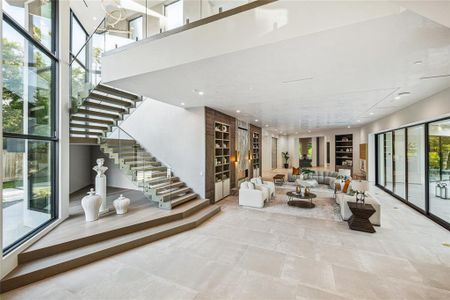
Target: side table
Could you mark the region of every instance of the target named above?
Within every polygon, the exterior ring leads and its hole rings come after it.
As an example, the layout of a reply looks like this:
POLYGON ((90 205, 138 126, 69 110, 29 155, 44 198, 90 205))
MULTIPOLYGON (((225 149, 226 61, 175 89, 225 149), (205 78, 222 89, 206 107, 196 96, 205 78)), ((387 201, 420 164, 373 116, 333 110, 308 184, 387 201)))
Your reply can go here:
POLYGON ((348 206, 352 213, 352 215, 348 221, 349 228, 353 230, 361 231, 370 233, 374 233, 376 232, 374 228, 369 219, 375 212, 374 208, 371 204, 367 204, 351 202, 347 202, 348 206))

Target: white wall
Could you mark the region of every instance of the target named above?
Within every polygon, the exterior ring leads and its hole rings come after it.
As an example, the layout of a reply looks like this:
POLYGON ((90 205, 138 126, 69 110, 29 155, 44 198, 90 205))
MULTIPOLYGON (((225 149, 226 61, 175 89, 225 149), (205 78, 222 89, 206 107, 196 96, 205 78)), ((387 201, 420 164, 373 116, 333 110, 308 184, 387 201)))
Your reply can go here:
POLYGON ((402 110, 368 124, 361 128, 360 135, 360 139, 363 144, 369 141, 368 155, 369 181, 375 181, 375 148, 374 144, 375 133, 381 132, 406 126, 426 122, 445 117, 450 116, 450 88, 447 89, 418 102, 402 110))
POLYGON ((81 189, 92 183, 92 166, 91 147, 86 145, 70 145, 70 179, 69 188, 70 194, 81 189))
POLYGON ((132 136, 148 151, 164 164, 170 166, 176 175, 202 197, 205 197, 205 181, 204 177, 205 163, 205 113, 204 108, 185 109, 150 99, 146 99, 122 124, 121 127, 132 136))
POLYGON ((290 158, 288 162, 290 167, 292 164, 293 158, 293 154, 294 152, 289 149, 289 145, 291 145, 294 143, 290 143, 289 140, 288 136, 279 136, 278 139, 277 149, 278 153, 277 164, 278 164, 277 168, 284 168, 284 165, 285 161, 281 153, 286 151, 289 152, 290 158))
POLYGON ((450 88, 447 89, 420 101, 402 110, 368 124, 361 128, 361 142, 367 142, 368 134, 384 131, 418 123, 420 123, 448 116, 450 115, 450 88))

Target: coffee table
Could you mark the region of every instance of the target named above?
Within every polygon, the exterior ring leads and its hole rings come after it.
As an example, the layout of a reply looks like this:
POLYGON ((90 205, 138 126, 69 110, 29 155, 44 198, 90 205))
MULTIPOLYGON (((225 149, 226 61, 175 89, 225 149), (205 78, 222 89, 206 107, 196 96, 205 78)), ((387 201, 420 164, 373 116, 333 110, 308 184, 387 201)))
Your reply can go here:
POLYGON ((351 209, 352 215, 348 221, 349 228, 353 230, 361 231, 370 233, 374 233, 376 232, 374 228, 369 219, 375 212, 374 208, 371 204, 367 204, 351 202, 347 202, 349 208, 351 209))
POLYGON ((283 185, 285 181, 285 175, 283 174, 276 174, 273 178, 274 184, 281 185, 283 185))
POLYGON ((309 193, 305 195, 304 193, 299 193, 291 191, 292 192, 287 192, 288 200, 288 205, 303 208, 314 208, 316 204, 312 203, 312 199, 316 198, 318 196, 317 195, 313 193, 309 193), (309 200, 310 201, 305 201, 305 200, 309 200))

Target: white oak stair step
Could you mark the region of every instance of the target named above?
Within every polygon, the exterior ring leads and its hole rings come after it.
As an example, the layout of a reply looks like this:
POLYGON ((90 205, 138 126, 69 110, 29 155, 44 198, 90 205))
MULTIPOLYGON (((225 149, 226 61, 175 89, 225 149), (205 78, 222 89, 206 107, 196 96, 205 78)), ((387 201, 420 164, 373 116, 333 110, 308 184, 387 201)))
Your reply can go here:
POLYGON ((197 194, 193 192, 176 198, 170 199, 170 201, 160 201, 159 203, 159 207, 165 209, 172 209, 175 207, 198 198, 198 196, 197 194))
POLYGON ((153 185, 152 185, 149 187, 157 193, 167 189, 173 188, 178 187, 176 188, 182 187, 186 184, 185 183, 181 181, 176 181, 178 182, 167 182, 159 184, 153 185))
POLYGON ((92 116, 100 117, 105 118, 112 119, 116 120, 121 118, 121 116, 117 114, 107 113, 95 110, 91 110, 80 108, 74 113, 78 114, 92 116))
POLYGON ((114 125, 115 123, 116 122, 112 120, 102 119, 92 118, 88 117, 76 116, 71 116, 71 120, 84 122, 89 123, 93 123, 110 125, 114 125))
POLYGON ((3 279, 0 286, 0 292, 5 292, 49 277, 96 261, 129 250, 197 227, 220 211, 220 206, 210 206, 191 216, 181 220, 146 229, 110 239, 93 244, 56 254, 36 260, 25 263, 21 265, 3 279))
POLYGON ((123 107, 107 105, 101 103, 97 103, 88 101, 85 101, 81 107, 81 108, 86 109, 92 108, 104 110, 102 111, 108 111, 116 113, 124 114, 127 113, 127 109, 123 108, 123 107))
POLYGON ((135 101, 139 101, 140 99, 140 97, 136 95, 122 90, 116 89, 106 85, 102 84, 98 84, 95 89, 96 90, 100 91, 107 94, 112 95, 123 98, 126 98, 135 101))
POLYGON ((98 130, 105 131, 109 130, 109 127, 105 126, 89 125, 90 124, 73 123, 71 121, 70 126, 72 128, 80 128, 87 129, 98 130))
POLYGON ((179 177, 173 176, 169 177, 165 177, 153 178, 147 179, 145 183, 147 187, 150 187, 152 185, 161 183, 166 182, 175 181, 179 180, 179 177))
POLYGON ((134 102, 132 102, 120 99, 107 96, 98 93, 92 92, 85 101, 93 101, 91 100, 99 101, 102 103, 107 103, 111 104, 128 108, 134 107, 134 102))

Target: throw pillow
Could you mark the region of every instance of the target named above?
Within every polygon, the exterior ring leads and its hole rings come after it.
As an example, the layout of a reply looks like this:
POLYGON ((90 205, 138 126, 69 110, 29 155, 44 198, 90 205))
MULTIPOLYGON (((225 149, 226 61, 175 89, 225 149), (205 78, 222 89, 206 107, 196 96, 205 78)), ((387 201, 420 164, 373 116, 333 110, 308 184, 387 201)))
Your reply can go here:
POLYGON ((345 182, 342 192, 345 193, 347 193, 347 191, 350 185, 351 181, 350 179, 347 179, 345 182))
POLYGON ((293 167, 292 174, 293 175, 300 175, 300 168, 297 168, 293 167))

